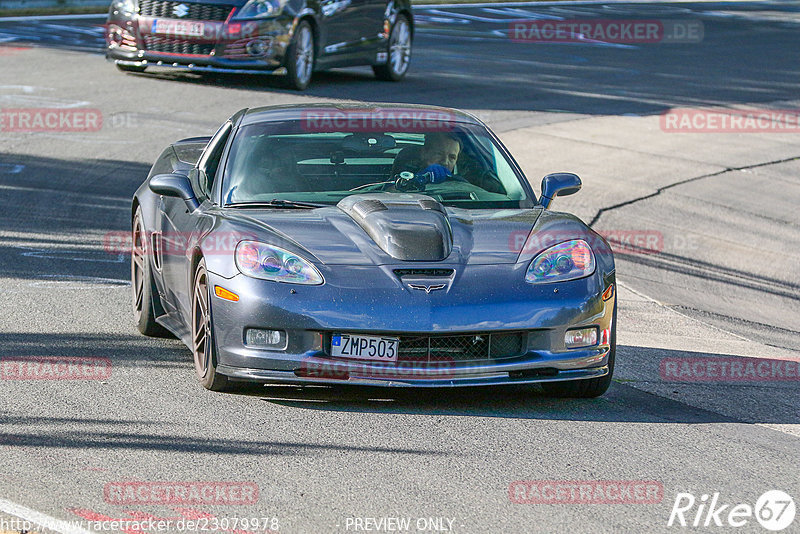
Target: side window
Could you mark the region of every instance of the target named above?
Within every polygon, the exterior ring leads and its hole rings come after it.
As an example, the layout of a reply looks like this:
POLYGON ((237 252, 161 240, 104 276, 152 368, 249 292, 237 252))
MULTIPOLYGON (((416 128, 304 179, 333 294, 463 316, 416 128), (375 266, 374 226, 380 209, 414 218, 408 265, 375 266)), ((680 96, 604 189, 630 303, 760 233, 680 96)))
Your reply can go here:
POLYGON ((213 182, 215 178, 226 143, 232 129, 232 124, 227 121, 215 134, 210 141, 202 157, 198 163, 198 168, 204 173, 199 175, 200 177, 198 185, 205 196, 209 196, 213 182))

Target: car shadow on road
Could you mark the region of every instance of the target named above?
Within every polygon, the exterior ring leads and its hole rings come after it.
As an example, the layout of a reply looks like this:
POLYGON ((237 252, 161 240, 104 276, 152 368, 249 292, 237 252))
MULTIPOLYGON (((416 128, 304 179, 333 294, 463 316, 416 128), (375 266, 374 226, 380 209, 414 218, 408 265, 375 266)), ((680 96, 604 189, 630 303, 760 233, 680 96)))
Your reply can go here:
MULTIPOLYGON (((510 418, 607 422, 654 422, 695 424, 723 422, 793 424, 800 423, 800 415, 766 411, 757 404, 773 397, 783 398, 800 396, 792 381, 727 382, 723 381, 670 382, 660 377, 659 362, 663 359, 680 359, 721 358, 719 354, 689 353, 675 350, 620 346, 617 353, 623 356, 635 350, 637 361, 650 363, 637 367, 637 379, 615 379, 607 394, 595 399, 564 399, 547 397, 538 385, 514 385, 495 387, 426 389, 337 386, 247 385, 237 394, 257 397, 273 405, 323 411, 510 418), (732 388, 747 388, 752 407, 752 419, 744 420, 696 407, 705 405, 710 396, 722 401, 730 399, 732 388), (681 392, 681 400, 651 393, 638 386, 635 382, 648 383, 661 382, 668 394, 681 392)), ((736 397, 740 410, 747 411, 747 395, 743 402, 741 395, 736 397)))

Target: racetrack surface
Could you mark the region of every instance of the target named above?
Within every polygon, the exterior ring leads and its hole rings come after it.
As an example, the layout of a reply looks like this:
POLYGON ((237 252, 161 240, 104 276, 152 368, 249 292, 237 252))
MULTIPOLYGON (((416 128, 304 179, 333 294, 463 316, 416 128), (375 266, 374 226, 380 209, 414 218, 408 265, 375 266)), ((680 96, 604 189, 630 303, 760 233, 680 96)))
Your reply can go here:
MULTIPOLYGON (((376 82, 367 68, 318 73, 307 93, 288 92, 272 77, 203 76, 166 70, 122 75, 102 57, 102 18, 0 21, 0 108, 93 108, 103 116, 99 131, 20 133, 0 128, 0 358, 27 356, 94 357, 110 359, 111 375, 101 380, 0 380, 0 521, 37 512, 66 522, 89 517, 185 517, 200 512, 221 518, 279 518, 279 532, 351 532, 365 530, 366 519, 410 518, 409 531, 496 532, 670 532, 667 522, 678 493, 719 494, 720 504, 753 504, 766 491, 776 489, 800 499, 800 397, 796 375, 751 381, 675 381, 664 375, 664 362, 680 359, 751 358, 777 366, 800 359, 800 230, 800 129, 751 132, 693 133, 665 131, 662 113, 682 108, 798 110, 800 75, 795 56, 800 42, 800 8, 793 2, 706 2, 661 4, 434 7, 416 9, 418 29, 410 75, 402 84, 376 82), (119 253, 112 240, 130 228, 130 199, 163 146, 184 136, 207 135, 240 107, 334 100, 425 103, 458 107, 474 112, 499 133, 536 188, 546 172, 574 171, 585 181, 580 194, 555 200, 554 209, 574 212, 599 231, 622 239, 643 237, 646 247, 626 247, 617 257, 620 288, 618 369, 610 392, 596 400, 550 400, 534 388, 413 392, 345 388, 254 386, 232 395, 204 392, 193 376, 190 352, 176 340, 143 338, 133 327, 127 255, 119 253), (569 20, 585 18, 674 20, 703 25, 702 41, 681 43, 514 43, 507 34, 512 19, 569 20), (664 492, 653 504, 519 504, 508 497, 514 481, 655 481, 664 492), (122 482, 247 482, 259 487, 255 504, 120 505, 103 490, 122 482)), ((764 532, 754 518, 735 531, 764 532)), ((57 532, 81 532, 61 523, 57 532)), ((800 518, 784 532, 800 531, 800 518)))

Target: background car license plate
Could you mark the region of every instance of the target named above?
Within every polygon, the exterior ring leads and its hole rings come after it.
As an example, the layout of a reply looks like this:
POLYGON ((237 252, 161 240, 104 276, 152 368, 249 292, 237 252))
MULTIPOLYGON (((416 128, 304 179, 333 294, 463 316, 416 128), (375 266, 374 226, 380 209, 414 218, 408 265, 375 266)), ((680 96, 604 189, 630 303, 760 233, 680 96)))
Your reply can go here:
POLYGON ((204 34, 204 24, 199 22, 191 22, 167 20, 155 20, 153 23, 153 34, 162 34, 183 36, 202 37, 204 34))
POLYGON ((332 335, 331 350, 332 356, 393 362, 397 361, 399 342, 399 338, 390 338, 375 336, 370 336, 339 334, 332 335))

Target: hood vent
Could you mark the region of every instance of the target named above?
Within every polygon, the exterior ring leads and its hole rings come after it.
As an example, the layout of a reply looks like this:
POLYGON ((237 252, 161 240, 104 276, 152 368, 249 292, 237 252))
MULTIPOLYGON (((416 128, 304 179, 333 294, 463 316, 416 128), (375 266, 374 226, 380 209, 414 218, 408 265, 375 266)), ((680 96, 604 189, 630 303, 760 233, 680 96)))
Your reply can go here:
POLYGON ((450 255, 453 245, 452 229, 443 206, 433 198, 422 194, 402 193, 375 193, 371 194, 357 194, 346 197, 337 204, 338 208, 345 213, 365 231, 378 247, 393 258, 404 261, 442 261, 450 255))
POLYGON ((383 211, 389 209, 381 201, 373 199, 368 199, 366 200, 362 200, 354 204, 352 208, 356 215, 362 218, 366 217, 370 214, 379 211, 383 211))

